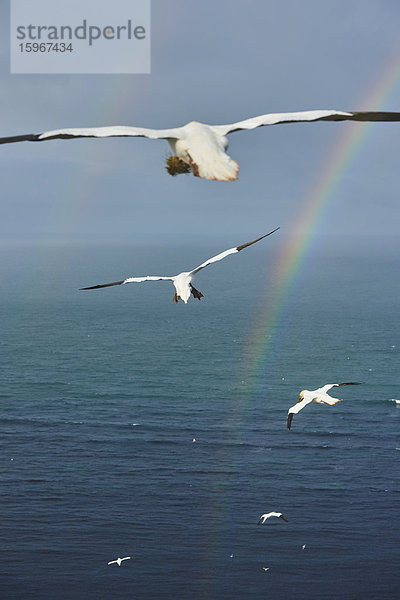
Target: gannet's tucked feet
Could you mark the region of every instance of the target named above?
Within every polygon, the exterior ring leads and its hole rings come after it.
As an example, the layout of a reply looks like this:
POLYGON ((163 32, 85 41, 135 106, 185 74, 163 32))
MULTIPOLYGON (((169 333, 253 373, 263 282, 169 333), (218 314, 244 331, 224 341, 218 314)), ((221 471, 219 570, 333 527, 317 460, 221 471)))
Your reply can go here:
POLYGON ((192 295, 199 300, 203 297, 205 296, 199 291, 190 283, 189 286, 190 286, 192 295))

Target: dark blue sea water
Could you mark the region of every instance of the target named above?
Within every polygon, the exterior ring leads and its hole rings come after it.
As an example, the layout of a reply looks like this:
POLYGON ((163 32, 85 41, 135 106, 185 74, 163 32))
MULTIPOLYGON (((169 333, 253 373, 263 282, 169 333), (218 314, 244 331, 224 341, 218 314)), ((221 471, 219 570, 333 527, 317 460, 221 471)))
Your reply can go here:
POLYGON ((200 273, 194 285, 204 293, 204 300, 173 305, 173 285, 163 282, 117 287, 91 292, 78 292, 79 287, 123 278, 130 275, 171 274, 192 267, 226 247, 219 239, 187 247, 159 246, 2 243, 1 249, 0 426, 1 529, 0 564, 1 600, 121 600, 126 598, 197 600, 313 599, 380 600, 400 598, 399 551, 400 499, 400 408, 390 399, 399 398, 399 252, 394 243, 358 238, 344 243, 320 240, 290 290, 281 320, 274 323, 269 351, 262 355, 260 371, 253 368, 261 351, 254 346, 255 332, 264 326, 262 317, 279 284, 275 263, 282 241, 269 240, 200 273), (286 414, 301 390, 339 381, 362 381, 363 385, 332 390, 344 401, 333 407, 310 406, 295 417, 290 433, 286 428, 286 414), (261 513, 281 510, 289 520, 257 525, 261 513), (126 555, 133 557, 119 567, 106 562, 126 555))

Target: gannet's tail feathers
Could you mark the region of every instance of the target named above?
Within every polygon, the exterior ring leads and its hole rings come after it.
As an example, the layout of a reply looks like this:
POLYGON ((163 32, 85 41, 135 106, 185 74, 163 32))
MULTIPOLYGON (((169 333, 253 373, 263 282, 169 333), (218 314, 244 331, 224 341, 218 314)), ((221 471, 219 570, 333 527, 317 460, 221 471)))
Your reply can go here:
POLYGON ((207 145, 204 149, 200 146, 195 145, 187 153, 189 162, 193 175, 210 180, 225 181, 232 181, 238 179, 239 168, 239 164, 234 160, 222 149, 216 146, 211 146, 207 145))

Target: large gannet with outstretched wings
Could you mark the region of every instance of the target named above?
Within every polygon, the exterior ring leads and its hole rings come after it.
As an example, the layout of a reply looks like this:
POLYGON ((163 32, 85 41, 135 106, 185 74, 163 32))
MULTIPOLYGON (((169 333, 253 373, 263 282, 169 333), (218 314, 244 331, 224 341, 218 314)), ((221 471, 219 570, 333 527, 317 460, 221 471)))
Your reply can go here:
POLYGON ((21 135, 0 138, 0 144, 27 141, 43 141, 57 139, 68 139, 86 137, 104 138, 109 137, 146 137, 152 139, 166 139, 169 143, 174 154, 167 159, 167 170, 171 175, 175 175, 192 171, 193 175, 211 180, 228 181, 238 179, 239 164, 226 153, 228 146, 227 134, 242 130, 249 130, 263 126, 288 123, 323 121, 400 121, 400 112, 346 112, 334 110, 312 110, 308 111, 281 113, 270 113, 230 124, 224 125, 210 125, 194 121, 190 122, 183 126, 170 129, 153 129, 137 127, 123 126, 96 127, 90 128, 71 128, 54 130, 41 133, 21 135))
POLYGON ((176 291, 172 300, 177 303, 180 298, 186 305, 191 295, 200 300, 203 294, 194 287, 191 282, 194 275, 207 266, 223 259, 229 255, 240 251, 254 244, 275 232, 278 228, 259 238, 252 241, 227 250, 209 259, 191 271, 186 272, 182 272, 175 276, 156 276, 130 277, 120 281, 105 284, 101 284, 83 288, 80 290, 90 290, 125 284, 133 282, 157 281, 161 280, 172 281, 176 291))
POLYGON ((306 406, 311 403, 330 405, 334 405, 342 400, 334 398, 327 393, 331 388, 335 387, 353 385, 359 385, 359 382, 348 382, 346 383, 342 383, 328 384, 322 387, 312 391, 306 390, 301 391, 297 403, 288 410, 287 423, 287 428, 290 429, 293 418, 293 416, 302 410, 306 406))

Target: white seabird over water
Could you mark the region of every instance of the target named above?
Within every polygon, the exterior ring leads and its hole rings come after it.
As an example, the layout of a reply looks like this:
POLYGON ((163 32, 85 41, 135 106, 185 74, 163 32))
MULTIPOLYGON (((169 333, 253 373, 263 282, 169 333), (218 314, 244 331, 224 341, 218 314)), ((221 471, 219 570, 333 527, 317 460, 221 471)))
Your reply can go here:
POLYGON ((287 424, 287 428, 290 429, 294 414, 296 414, 302 410, 306 406, 311 403, 333 405, 341 401, 341 399, 332 398, 327 392, 333 387, 352 385, 359 385, 359 382, 350 382, 346 383, 342 383, 328 384, 322 387, 312 391, 306 390, 301 391, 297 403, 288 410, 287 424))
POLYGON ((240 165, 226 153, 228 146, 227 134, 242 130, 249 130, 264 126, 288 123, 323 121, 400 121, 400 112, 349 112, 334 110, 312 110, 307 111, 280 113, 269 113, 226 125, 213 125, 192 121, 183 126, 170 129, 155 129, 126 126, 114 126, 83 128, 70 128, 53 130, 35 134, 27 134, 0 138, 0 144, 28 141, 36 142, 57 139, 123 137, 144 137, 152 139, 163 139, 167 140, 174 154, 167 161, 167 170, 172 175, 193 171, 193 175, 210 180, 228 181, 237 179, 240 165))
POLYGON ((207 266, 213 263, 221 260, 231 254, 239 252, 244 249, 272 234, 279 229, 279 227, 274 230, 252 241, 230 249, 223 252, 209 259, 191 271, 186 272, 182 272, 174 276, 156 276, 130 277, 123 280, 111 283, 97 285, 81 288, 81 290, 90 290, 125 284, 133 282, 158 281, 161 280, 172 281, 176 291, 172 301, 177 303, 181 299, 186 305, 191 295, 200 300, 203 294, 194 287, 191 282, 194 275, 207 266))
POLYGON ((113 560, 107 563, 108 565, 115 564, 115 563, 119 565, 117 566, 121 566, 122 561, 124 561, 132 558, 129 556, 121 558, 118 557, 116 560, 113 560))
POLYGON ((269 518, 274 517, 280 518, 285 521, 288 522, 288 519, 280 512, 270 512, 262 515, 261 516, 259 520, 258 525, 261 525, 265 523, 269 518))

